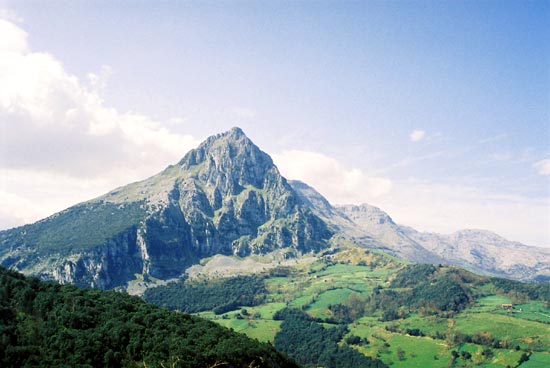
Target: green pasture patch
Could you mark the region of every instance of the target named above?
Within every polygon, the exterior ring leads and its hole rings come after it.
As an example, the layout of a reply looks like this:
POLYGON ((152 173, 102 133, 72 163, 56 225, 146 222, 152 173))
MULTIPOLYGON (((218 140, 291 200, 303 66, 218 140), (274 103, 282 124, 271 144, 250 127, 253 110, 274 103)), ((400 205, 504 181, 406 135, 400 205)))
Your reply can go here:
POLYGON ((305 295, 295 299, 289 303, 289 307, 297 308, 301 308, 302 306, 307 305, 312 301, 312 296, 310 295, 305 295))
POLYGON ((508 304, 512 303, 510 299, 506 297, 498 295, 492 295, 480 298, 476 301, 475 305, 467 310, 469 312, 490 312, 502 310, 502 304, 508 304))
POLYGON ((225 327, 232 329, 237 332, 245 332, 244 330, 248 328, 249 326, 249 321, 242 319, 244 320, 235 319, 229 318, 231 319, 216 319, 213 321, 225 327))
POLYGON ((539 343, 546 347, 550 346, 550 325, 543 324, 538 322, 525 320, 505 315, 486 313, 469 313, 459 315, 455 320, 456 323, 453 329, 462 331, 464 333, 472 335, 476 333, 487 332, 493 337, 501 340, 508 339, 510 343, 516 343, 523 342, 527 344, 539 343))
POLYGON ((514 309, 510 312, 512 316, 519 318, 548 323, 550 323, 550 309, 546 307, 545 303, 540 301, 528 302, 530 303, 520 304, 514 305, 514 309))
POLYGON ((340 288, 326 291, 322 293, 316 298, 315 302, 310 305, 308 309, 310 310, 321 309, 327 309, 331 305, 340 304, 346 301, 350 295, 354 292, 348 288, 340 288))
POLYGON ((366 266, 362 266, 347 264, 335 264, 327 267, 325 270, 318 273, 320 275, 328 275, 343 274, 347 274, 353 272, 357 272, 366 271, 370 270, 370 268, 366 266))
POLYGON ((419 337, 407 336, 399 334, 393 334, 388 340, 391 361, 394 363, 392 367, 414 368, 435 367, 446 367, 450 360, 450 354, 445 343, 439 340, 435 340, 428 337, 419 337), (402 355, 398 355, 399 348, 402 351, 402 355))
POLYGON ((273 342, 276 334, 280 331, 280 327, 283 321, 263 320, 249 320, 247 326, 242 330, 240 332, 244 333, 251 338, 255 338, 263 342, 273 342))
POLYGON ((461 355, 456 362, 466 366, 473 364, 477 366, 487 367, 504 368, 507 366, 515 366, 517 363, 522 353, 521 351, 516 351, 512 349, 496 349, 489 347, 469 343, 465 343, 458 349, 454 349, 461 353, 465 351, 471 353, 471 359, 463 359, 461 355), (490 350, 490 355, 485 355, 482 353, 486 350, 490 350))
POLYGON ((434 316, 422 316, 414 314, 407 318, 402 320, 398 322, 399 326, 405 331, 408 329, 418 329, 426 335, 430 336, 434 336, 438 332, 443 332, 449 328, 448 320, 440 317, 434 316))
POLYGON ((528 361, 523 363, 518 367, 522 368, 545 368, 550 367, 550 354, 548 353, 532 353, 530 356, 528 361))
POLYGON ((245 307, 251 316, 256 312, 260 314, 259 319, 266 320, 272 320, 275 313, 280 310, 286 308, 286 303, 277 303, 270 303, 255 307, 245 307))

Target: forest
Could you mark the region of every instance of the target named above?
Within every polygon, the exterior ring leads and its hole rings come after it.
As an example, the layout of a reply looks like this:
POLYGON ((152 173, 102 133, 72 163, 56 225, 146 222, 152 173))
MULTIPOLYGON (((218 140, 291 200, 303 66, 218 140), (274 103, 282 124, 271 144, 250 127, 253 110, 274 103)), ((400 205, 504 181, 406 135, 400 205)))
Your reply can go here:
POLYGON ((238 276, 226 279, 195 282, 188 282, 184 280, 170 283, 166 285, 147 290, 144 294, 144 300, 171 310, 177 310, 189 313, 194 313, 208 310, 212 310, 217 314, 222 314, 228 311, 236 309, 240 306, 253 306, 261 304, 265 299, 267 291, 264 285, 264 276, 251 275, 249 276, 238 276))
POLYGON ((382 368, 387 366, 379 360, 368 357, 345 345, 340 346, 339 343, 347 332, 345 325, 333 326, 326 328, 305 313, 295 309, 287 308, 275 313, 274 320, 283 320, 280 332, 276 335, 274 343, 277 349, 290 355, 299 363, 307 367, 345 368, 349 367, 366 368, 382 368))
POLYGON ((147 303, 138 298, 117 292, 78 288, 74 286, 65 286, 26 277, 0 266, 0 367, 50 367, 54 366, 81 367, 209 367, 217 366, 230 367, 298 367, 295 363, 274 349, 270 344, 262 343, 200 318, 181 313, 168 311, 147 303))

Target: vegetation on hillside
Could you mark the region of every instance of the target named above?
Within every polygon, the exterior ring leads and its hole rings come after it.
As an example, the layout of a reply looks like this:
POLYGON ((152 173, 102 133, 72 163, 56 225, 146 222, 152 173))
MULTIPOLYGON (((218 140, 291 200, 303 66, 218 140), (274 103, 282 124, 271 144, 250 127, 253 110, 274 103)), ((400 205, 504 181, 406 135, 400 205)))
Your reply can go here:
POLYGON ((140 299, 112 291, 93 290, 42 282, 34 278, 27 278, 15 272, 0 267, 0 367, 51 367, 55 366, 84 367, 296 367, 294 363, 279 353, 270 345, 256 341, 199 318, 162 309, 146 303, 140 299))
MULTIPOLYGON (((545 291, 549 284, 526 284, 479 276, 455 267, 431 265, 406 265, 368 250, 351 249, 338 252, 327 252, 319 261, 273 270, 260 277, 264 294, 257 305, 237 307, 220 315, 210 311, 200 312, 200 315, 264 341, 269 341, 302 364, 307 365, 337 366, 338 362, 356 358, 346 355, 350 350, 370 359, 368 364, 378 361, 395 368, 422 367, 466 367, 481 366, 499 368, 550 365, 550 311, 545 291), (329 355, 335 358, 329 362, 318 359, 329 355)), ((230 283, 232 278, 208 283, 230 283)), ((231 291, 236 295, 247 289, 231 291)), ((186 285, 191 288, 193 283, 188 280, 186 285)))
POLYGON ((265 300, 266 290, 262 276, 252 275, 250 276, 238 276, 233 278, 209 281, 195 282, 188 282, 182 281, 174 282, 148 290, 144 293, 143 298, 147 301, 172 310, 177 310, 189 313, 194 313, 208 310, 212 310, 217 314, 221 314, 236 309, 240 306, 253 306, 261 304, 265 300))
MULTIPOLYGON (((131 202, 123 204, 117 204, 104 201, 95 201, 76 205, 36 223, 0 232, 0 244, 10 249, 20 247, 31 250, 36 257, 46 257, 58 254, 66 254, 88 250, 94 246, 98 246, 135 227, 138 222, 146 216, 143 202, 131 202)), ((9 262, 3 261, 4 266, 10 266, 9 262)))
POLYGON ((307 367, 345 368, 349 367, 366 368, 370 367, 377 368, 387 367, 380 360, 371 358, 364 355, 346 345, 338 345, 347 330, 345 326, 326 328, 315 322, 315 320, 305 313, 295 309, 285 308, 274 315, 274 320, 283 320, 280 332, 276 335, 274 343, 277 349, 290 355, 299 363, 307 367))

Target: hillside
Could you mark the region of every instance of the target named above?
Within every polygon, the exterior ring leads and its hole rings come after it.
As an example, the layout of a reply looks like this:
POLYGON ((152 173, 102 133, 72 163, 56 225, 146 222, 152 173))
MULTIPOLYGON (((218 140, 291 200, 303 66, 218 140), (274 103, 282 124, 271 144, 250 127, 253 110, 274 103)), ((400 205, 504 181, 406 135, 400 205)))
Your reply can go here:
POLYGON ((216 366, 231 367, 298 367, 292 361, 279 353, 270 345, 261 343, 199 318, 165 310, 148 304, 138 298, 114 292, 85 289, 42 282, 34 278, 27 278, 0 266, 0 367, 51 367, 55 366, 90 367, 212 367, 216 366))
POLYGON ((547 367, 550 363, 550 283, 529 284, 497 278, 482 277, 455 267, 427 265, 408 265, 379 251, 362 249, 343 239, 333 242, 333 248, 317 259, 279 267, 245 276, 219 278, 214 268, 199 278, 185 278, 145 292, 144 299, 167 308, 192 312, 260 340, 272 342, 277 349, 288 354, 306 367, 381 367, 385 365, 399 368, 420 367, 547 367))

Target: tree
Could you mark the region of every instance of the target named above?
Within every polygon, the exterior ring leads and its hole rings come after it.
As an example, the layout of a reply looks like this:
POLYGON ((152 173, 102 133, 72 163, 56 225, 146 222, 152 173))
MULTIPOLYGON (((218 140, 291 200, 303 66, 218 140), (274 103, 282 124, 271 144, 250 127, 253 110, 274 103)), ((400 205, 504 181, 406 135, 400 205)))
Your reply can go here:
POLYGON ((406 359, 405 356, 405 352, 401 347, 397 347, 396 350, 396 354, 398 358, 400 361, 404 361, 406 359))

